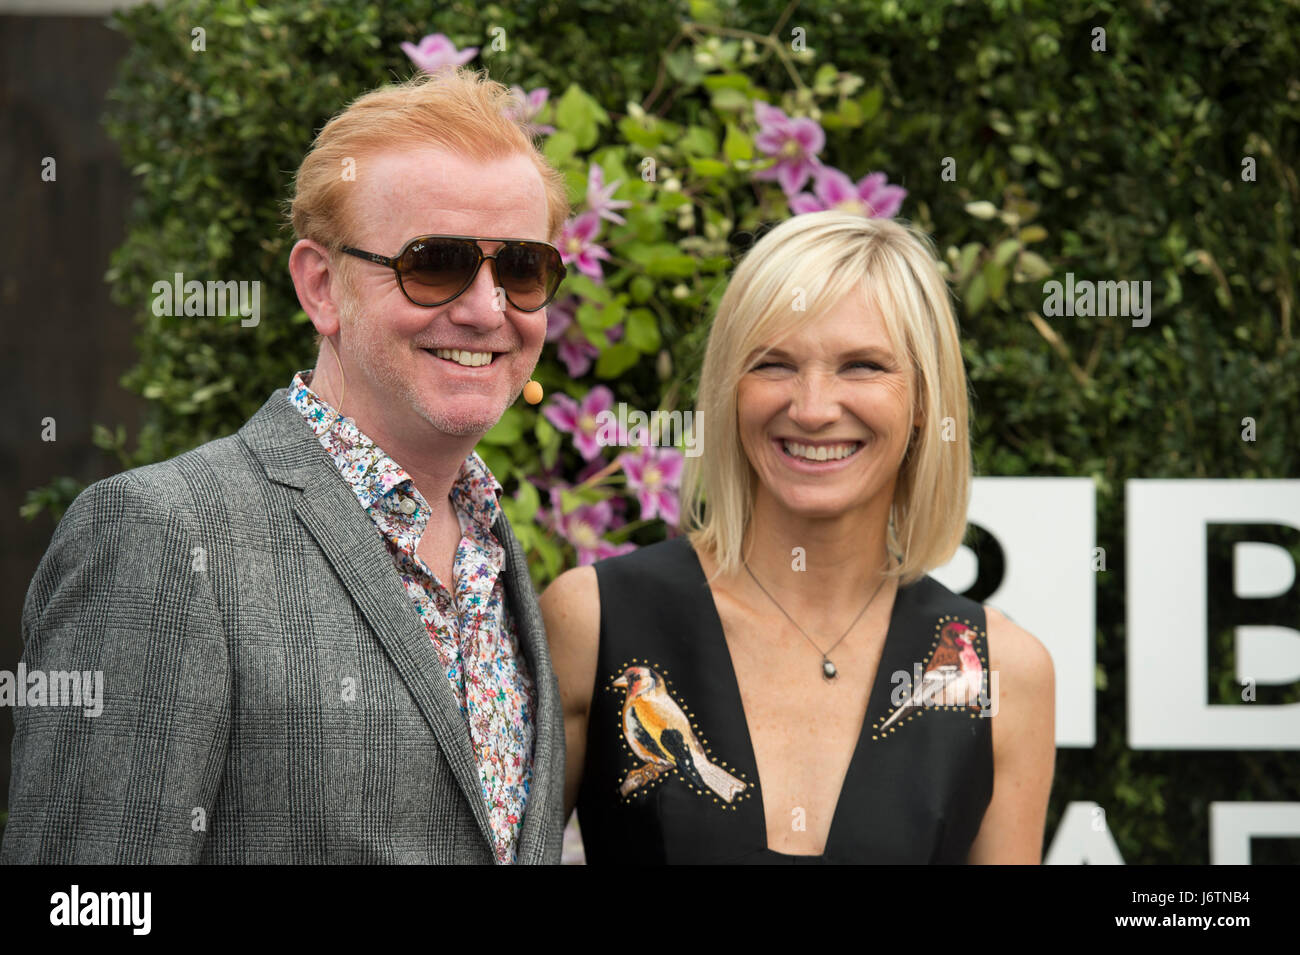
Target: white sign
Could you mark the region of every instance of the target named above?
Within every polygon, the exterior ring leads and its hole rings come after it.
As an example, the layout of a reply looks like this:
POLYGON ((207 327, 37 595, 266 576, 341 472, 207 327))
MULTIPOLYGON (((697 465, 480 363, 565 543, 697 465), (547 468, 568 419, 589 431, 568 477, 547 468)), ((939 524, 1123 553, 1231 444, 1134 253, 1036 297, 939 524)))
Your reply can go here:
MULTIPOLYGON (((1128 742, 1134 749, 1300 749, 1300 705, 1247 702, 1230 705, 1208 703, 1207 604, 1207 525, 1255 523, 1300 527, 1300 480, 1129 480, 1126 485, 1127 539, 1127 628, 1128 742)), ((1293 683, 1300 668, 1300 632, 1289 626, 1239 626, 1235 628, 1237 676, 1264 686, 1293 683)), ((1256 598, 1286 593, 1294 582, 1294 564, 1284 551, 1286 569, 1277 559, 1278 547, 1237 547, 1234 576, 1235 595, 1256 598), (1247 582, 1242 567, 1258 576, 1247 582)))

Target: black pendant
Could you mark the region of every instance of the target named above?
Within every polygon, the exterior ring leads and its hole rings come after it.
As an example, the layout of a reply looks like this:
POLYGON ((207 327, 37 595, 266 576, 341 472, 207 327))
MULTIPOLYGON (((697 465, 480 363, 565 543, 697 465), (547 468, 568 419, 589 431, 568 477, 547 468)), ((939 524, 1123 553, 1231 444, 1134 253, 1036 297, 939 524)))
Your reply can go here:
POLYGON ((837 670, 834 664, 828 659, 824 659, 823 666, 823 675, 828 680, 834 679, 837 675, 837 670))

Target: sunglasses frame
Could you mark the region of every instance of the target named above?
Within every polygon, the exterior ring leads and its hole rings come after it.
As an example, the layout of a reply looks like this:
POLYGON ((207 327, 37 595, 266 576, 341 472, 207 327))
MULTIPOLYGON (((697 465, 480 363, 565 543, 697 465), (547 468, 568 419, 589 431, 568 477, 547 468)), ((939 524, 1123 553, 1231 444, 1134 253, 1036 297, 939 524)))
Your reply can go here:
POLYGON ((521 312, 536 312, 548 306, 555 298, 567 274, 567 269, 557 247, 546 241, 509 238, 494 238, 474 236, 443 234, 428 234, 414 237, 406 242, 395 256, 386 256, 350 246, 340 246, 341 252, 390 268, 394 271, 399 286, 407 300, 420 307, 439 307, 455 300, 473 285, 484 262, 490 260, 495 287, 502 289, 509 304, 521 312), (434 303, 417 302, 405 288, 402 270, 399 265, 400 260, 415 243, 432 239, 449 239, 467 241, 478 255, 478 260, 464 286, 447 299, 434 303), (501 282, 497 268, 497 258, 504 249, 513 245, 545 246, 555 252, 559 267, 560 279, 555 288, 542 304, 532 308, 524 308, 516 304, 501 282), (501 243, 501 247, 492 253, 484 253, 479 245, 480 241, 501 243))

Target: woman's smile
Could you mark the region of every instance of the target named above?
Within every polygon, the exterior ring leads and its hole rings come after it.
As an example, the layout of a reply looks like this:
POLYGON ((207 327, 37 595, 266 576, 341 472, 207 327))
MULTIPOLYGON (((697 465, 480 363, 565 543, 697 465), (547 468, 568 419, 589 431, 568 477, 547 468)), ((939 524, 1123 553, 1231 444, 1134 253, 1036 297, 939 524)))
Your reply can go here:
POLYGON ((851 465, 865 443, 860 441, 803 441, 791 438, 778 437, 772 439, 772 443, 786 466, 802 473, 821 474, 845 469, 851 465))

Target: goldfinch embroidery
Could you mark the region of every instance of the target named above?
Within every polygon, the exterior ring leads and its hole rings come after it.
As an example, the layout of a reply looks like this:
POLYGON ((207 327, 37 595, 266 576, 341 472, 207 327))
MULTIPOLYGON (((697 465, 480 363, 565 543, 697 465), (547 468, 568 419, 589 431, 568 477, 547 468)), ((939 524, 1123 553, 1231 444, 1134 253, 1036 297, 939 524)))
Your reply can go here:
POLYGON ((630 770, 620 787, 620 794, 626 797, 659 777, 676 769, 686 781, 701 790, 708 789, 729 804, 748 788, 747 784, 711 761, 695 732, 687 715, 669 692, 665 679, 652 668, 645 666, 628 666, 610 685, 625 690, 625 699, 622 710, 622 727, 628 747, 643 764, 630 770))

